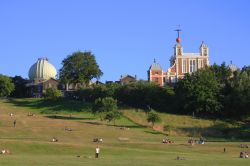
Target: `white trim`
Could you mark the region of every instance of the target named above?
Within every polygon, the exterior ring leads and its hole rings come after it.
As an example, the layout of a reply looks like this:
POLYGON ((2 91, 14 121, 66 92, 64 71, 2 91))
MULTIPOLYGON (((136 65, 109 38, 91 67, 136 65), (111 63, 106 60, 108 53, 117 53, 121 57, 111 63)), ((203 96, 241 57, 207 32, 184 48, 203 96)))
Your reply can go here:
POLYGON ((182 73, 187 73, 187 59, 182 59, 182 73))

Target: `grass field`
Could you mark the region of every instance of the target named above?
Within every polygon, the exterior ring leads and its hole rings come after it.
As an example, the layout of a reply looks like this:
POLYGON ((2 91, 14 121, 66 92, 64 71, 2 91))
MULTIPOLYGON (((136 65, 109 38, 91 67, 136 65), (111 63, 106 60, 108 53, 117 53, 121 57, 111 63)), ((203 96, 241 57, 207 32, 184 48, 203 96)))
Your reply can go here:
MULTIPOLYGON (((122 118, 116 122, 117 126, 100 121, 89 112, 90 105, 75 101, 55 102, 51 102, 38 99, 19 99, 7 100, 1 99, 0 104, 0 149, 10 149, 11 155, 0 155, 0 166, 70 166, 95 165, 122 166, 133 165, 149 166, 172 165, 190 165, 194 166, 198 165, 227 166, 250 165, 250 159, 239 159, 239 151, 250 151, 250 149, 243 149, 238 146, 241 144, 250 144, 249 142, 242 142, 235 140, 232 142, 225 141, 221 142, 215 140, 222 140, 215 138, 207 141, 205 145, 196 145, 192 146, 187 143, 187 137, 184 132, 180 134, 174 132, 168 137, 176 142, 170 145, 162 144, 161 141, 164 137, 162 133, 151 129, 145 121, 144 114, 140 112, 126 110, 124 113, 128 118, 122 118), (99 144, 101 151, 99 160, 94 158, 95 148, 97 144, 92 141, 96 137, 102 137, 104 142, 99 144), (60 141, 55 143, 51 142, 52 137, 57 137, 60 141), (36 116, 27 116, 28 112, 32 112, 36 116), (65 131, 65 127, 71 128, 74 131, 65 131), (176 160, 177 156, 181 157, 185 160, 176 160), (16 118, 16 126, 14 129, 13 122, 16 118), (118 126, 125 126, 125 131, 118 126), (10 112, 14 114, 14 117, 9 116, 10 112), (224 146, 228 152, 223 152, 224 146)), ((196 119, 186 116, 182 116, 162 114, 163 121, 160 125, 167 122, 176 128, 190 128, 194 126, 206 129, 218 123, 230 127, 230 124, 225 122, 196 119)))

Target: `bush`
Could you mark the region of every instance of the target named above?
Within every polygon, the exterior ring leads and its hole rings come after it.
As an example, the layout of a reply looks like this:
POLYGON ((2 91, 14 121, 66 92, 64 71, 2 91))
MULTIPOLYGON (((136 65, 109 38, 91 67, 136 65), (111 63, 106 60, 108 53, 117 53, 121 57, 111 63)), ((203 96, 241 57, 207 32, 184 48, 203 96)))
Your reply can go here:
POLYGON ((152 123, 152 125, 153 127, 156 122, 160 122, 161 120, 160 116, 158 115, 156 111, 152 110, 148 113, 147 121, 152 123))
POLYGON ((113 121, 115 125, 115 120, 120 118, 121 117, 121 113, 118 111, 117 104, 117 100, 115 100, 111 97, 106 97, 102 99, 100 98, 96 99, 94 105, 93 103, 92 112, 95 114, 99 114, 101 120, 113 121))
POLYGON ((45 97, 48 99, 52 100, 56 100, 62 97, 62 95, 61 91, 56 88, 50 88, 46 89, 45 97))

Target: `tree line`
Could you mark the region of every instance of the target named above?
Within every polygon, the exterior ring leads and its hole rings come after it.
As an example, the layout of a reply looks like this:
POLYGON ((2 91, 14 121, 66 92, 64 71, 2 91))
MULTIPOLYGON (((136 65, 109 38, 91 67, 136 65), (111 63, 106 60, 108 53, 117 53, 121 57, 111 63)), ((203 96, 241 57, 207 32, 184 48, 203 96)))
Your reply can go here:
POLYGON ((215 118, 223 118, 242 119, 247 118, 250 114, 249 107, 250 109, 250 66, 246 66, 241 69, 232 72, 230 68, 224 63, 220 65, 215 64, 207 68, 201 69, 194 73, 185 75, 184 79, 181 79, 175 84, 162 87, 146 81, 140 81, 125 85, 114 84, 104 85, 95 85, 78 90, 75 94, 79 100, 82 100, 92 102, 99 98, 111 97, 117 100, 120 105, 124 105, 136 108, 144 109, 146 111, 153 109, 162 112, 181 114, 185 114, 202 117, 215 118))
MULTIPOLYGON (((61 85, 72 84, 81 84, 77 91, 72 92, 75 99, 95 103, 99 100, 99 102, 107 102, 101 100, 105 98, 112 98, 121 106, 128 106, 143 109, 146 111, 153 109, 162 112, 181 114, 186 114, 204 117, 207 117, 243 119, 249 116, 250 112, 248 108, 250 107, 250 66, 246 66, 241 69, 232 72, 230 68, 224 63, 220 65, 214 64, 206 68, 201 69, 191 74, 187 74, 175 84, 171 84, 161 87, 153 83, 146 81, 137 81, 137 82, 125 85, 116 84, 98 85, 89 85, 90 81, 94 78, 99 79, 103 74, 98 65, 93 54, 90 52, 75 52, 65 58, 62 62, 63 67, 60 69, 59 78, 61 85)), ((6 96, 17 97, 25 97, 25 86, 28 81, 19 76, 12 78, 0 74, 0 97, 6 96)), ((61 97, 60 91, 48 89, 46 93, 45 97, 52 99, 61 97)))

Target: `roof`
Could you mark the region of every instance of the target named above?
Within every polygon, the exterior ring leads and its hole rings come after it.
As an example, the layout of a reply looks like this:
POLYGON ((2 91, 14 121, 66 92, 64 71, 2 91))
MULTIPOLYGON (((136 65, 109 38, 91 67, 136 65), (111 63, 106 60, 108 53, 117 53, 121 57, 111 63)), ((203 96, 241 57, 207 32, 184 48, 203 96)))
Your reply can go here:
POLYGON ((207 47, 209 46, 202 41, 200 48, 201 47, 207 47))
POLYGON ((59 81, 53 78, 51 78, 47 80, 38 80, 32 81, 26 84, 26 87, 34 86, 41 85, 46 82, 52 80, 57 82, 59 81))
POLYGON ((129 77, 135 79, 136 79, 136 76, 134 77, 130 75, 127 74, 127 75, 120 76, 122 77, 119 79, 125 79, 123 78, 129 77))
POLYGON ((159 63, 156 63, 156 62, 155 58, 154 61, 152 65, 150 66, 149 70, 162 70, 162 69, 159 63))
POLYGON ((52 64, 49 63, 47 58, 39 58, 37 62, 30 67, 29 72, 29 76, 30 80, 49 80, 50 78, 54 78, 55 80, 57 72, 55 68, 52 64))

